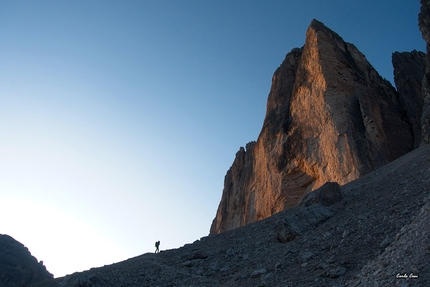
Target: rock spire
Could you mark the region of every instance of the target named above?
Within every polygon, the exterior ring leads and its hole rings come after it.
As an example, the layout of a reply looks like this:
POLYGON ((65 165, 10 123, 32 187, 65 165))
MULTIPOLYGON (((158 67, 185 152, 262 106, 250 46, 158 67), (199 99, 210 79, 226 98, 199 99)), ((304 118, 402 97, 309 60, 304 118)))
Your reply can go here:
POLYGON ((241 148, 225 177, 224 188, 220 204, 210 230, 211 234, 220 233, 270 216, 287 208, 296 206, 305 195, 330 181, 344 184, 388 163, 413 149, 414 145, 414 135, 409 121, 399 99, 399 95, 389 82, 382 78, 354 45, 347 43, 337 34, 316 19, 312 21, 307 31, 305 45, 301 48, 296 48, 287 54, 282 64, 274 73, 263 126, 257 141, 249 143, 245 149, 241 148))

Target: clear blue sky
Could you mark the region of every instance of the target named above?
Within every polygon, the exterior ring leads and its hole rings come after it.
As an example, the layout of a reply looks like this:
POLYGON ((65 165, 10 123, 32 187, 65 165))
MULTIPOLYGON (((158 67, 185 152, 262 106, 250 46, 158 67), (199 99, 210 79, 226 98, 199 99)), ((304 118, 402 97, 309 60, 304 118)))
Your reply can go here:
POLYGON ((313 18, 318 19, 346 40, 356 45, 381 75, 392 82, 391 53, 395 51, 425 50, 425 46, 418 28, 419 0, 253 1, 184 1, 143 0, 139 1, 0 1, 0 233, 10 235, 24 244, 57 277, 154 251, 154 241, 161 240, 161 249, 176 248, 207 235, 222 193, 224 177, 239 147, 258 137, 265 114, 265 107, 273 73, 290 49, 304 45, 306 29, 313 18))

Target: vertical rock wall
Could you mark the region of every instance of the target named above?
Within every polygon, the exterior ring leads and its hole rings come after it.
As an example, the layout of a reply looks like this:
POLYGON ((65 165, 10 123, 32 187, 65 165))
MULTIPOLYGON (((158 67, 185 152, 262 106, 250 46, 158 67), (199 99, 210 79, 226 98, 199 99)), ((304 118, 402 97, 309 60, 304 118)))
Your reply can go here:
POLYGON ((399 100, 398 94, 388 81, 383 80, 354 45, 344 42, 341 37, 314 19, 307 30, 305 45, 300 49, 293 49, 273 75, 271 88, 268 98, 266 114, 262 129, 257 141, 247 145, 246 150, 241 147, 232 166, 226 176, 222 198, 210 231, 212 233, 220 233, 265 218, 285 209, 297 205, 305 194, 321 186, 329 180, 344 184, 383 165, 412 150, 414 141, 412 129, 399 100))
POLYGON ((430 143, 430 0, 421 0, 421 7, 419 17, 419 28, 422 34, 423 38, 427 42, 426 49, 426 71, 425 75, 423 79, 422 91, 424 98, 423 111, 421 119, 422 139, 424 143, 430 143))
POLYGON ((424 53, 416 51, 410 52, 401 52, 403 53, 395 52, 392 56, 392 62, 394 70, 394 79, 400 98, 401 103, 405 110, 408 119, 411 124, 414 136, 414 148, 418 147, 422 141, 421 128, 421 117, 423 109, 424 98, 422 92, 422 83, 426 68, 425 59, 426 55, 424 53))

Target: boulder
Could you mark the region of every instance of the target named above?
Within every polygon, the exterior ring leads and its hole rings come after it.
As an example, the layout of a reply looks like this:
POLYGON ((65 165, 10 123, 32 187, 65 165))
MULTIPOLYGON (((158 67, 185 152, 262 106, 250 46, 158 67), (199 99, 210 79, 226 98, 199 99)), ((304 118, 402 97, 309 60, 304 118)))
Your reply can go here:
POLYGON ((333 216, 332 212, 324 206, 320 204, 316 204, 305 208, 297 207, 291 209, 284 218, 277 222, 275 228, 277 241, 283 243, 291 241, 295 239, 296 237, 304 234, 308 231, 316 227, 320 224, 333 216))
POLYGON ((333 204, 342 200, 342 195, 341 191, 340 186, 337 182, 326 182, 323 186, 312 192, 311 192, 304 197, 299 205, 304 207, 312 205, 320 202, 323 206, 329 206, 333 204))

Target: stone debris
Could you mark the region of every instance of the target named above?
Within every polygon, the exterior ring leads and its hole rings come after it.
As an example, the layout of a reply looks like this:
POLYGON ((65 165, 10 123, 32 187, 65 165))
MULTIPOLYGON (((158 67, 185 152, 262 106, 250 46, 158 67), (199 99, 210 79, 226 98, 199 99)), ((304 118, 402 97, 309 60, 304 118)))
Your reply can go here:
POLYGON ((417 149, 376 171, 341 187, 343 200, 327 207, 319 203, 305 207, 297 207, 283 211, 263 220, 221 234, 205 237, 177 249, 163 251, 158 254, 148 253, 114 264, 66 276, 33 287, 80 287, 143 286, 244 286, 269 286, 274 287, 295 286, 430 286, 430 276, 428 265, 430 254, 430 201, 428 179, 430 179, 430 145, 423 145, 417 149), (276 227, 280 224, 298 233, 294 240, 282 244, 276 237, 276 227), (408 193, 404 195, 404 186, 397 183, 408 179, 408 193), (419 276, 411 279, 396 278, 397 274, 419 276), (403 213, 406 208, 410 213, 403 213))

